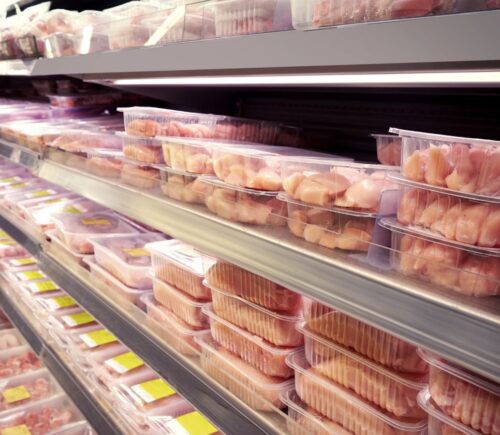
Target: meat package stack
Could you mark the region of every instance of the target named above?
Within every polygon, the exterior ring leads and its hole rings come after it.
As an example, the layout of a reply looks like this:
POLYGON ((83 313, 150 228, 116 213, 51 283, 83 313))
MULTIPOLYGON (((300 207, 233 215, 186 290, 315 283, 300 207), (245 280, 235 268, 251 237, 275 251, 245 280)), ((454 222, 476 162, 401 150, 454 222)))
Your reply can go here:
MULTIPOLYGON (((166 241, 148 244, 145 248, 151 253, 153 270, 153 295, 146 295, 143 299, 146 306, 147 313, 153 324, 160 325, 160 334, 163 339, 182 354, 191 356, 199 354, 200 348, 195 339, 205 333, 209 327, 208 318, 201 309, 212 300, 211 290, 204 284, 204 273, 202 255, 192 247, 177 240, 166 241)), ((205 261, 209 262, 210 258, 206 256, 205 261)))
POLYGON ((381 224, 392 231, 392 263, 394 268, 404 274, 428 281, 433 285, 471 296, 492 296, 500 293, 500 142, 495 141, 448 136, 392 129, 402 137, 402 165, 400 174, 393 173, 388 177, 398 185, 401 194, 396 218, 383 218, 381 224))
POLYGON ((286 406, 280 396, 293 385, 293 371, 286 364, 287 357, 296 353, 303 344, 303 335, 295 328, 302 318, 302 296, 280 285, 224 261, 218 260, 206 266, 206 282, 212 293, 212 304, 206 305, 202 311, 210 320, 210 333, 198 338, 197 341, 202 348, 201 361, 202 368, 212 377, 253 408, 262 411, 269 411, 286 406))
POLYGON ((291 389, 283 394, 283 401, 289 408, 289 415, 296 424, 290 424, 290 433, 299 435, 307 427, 308 433, 321 434, 371 434, 375 435, 404 434, 425 434, 427 427, 426 415, 417 402, 417 394, 426 386, 428 365, 420 356, 416 347, 384 332, 317 302, 304 299, 304 322, 297 329, 304 334, 305 345, 304 352, 294 354, 287 357, 287 364, 295 371, 295 390, 291 389))

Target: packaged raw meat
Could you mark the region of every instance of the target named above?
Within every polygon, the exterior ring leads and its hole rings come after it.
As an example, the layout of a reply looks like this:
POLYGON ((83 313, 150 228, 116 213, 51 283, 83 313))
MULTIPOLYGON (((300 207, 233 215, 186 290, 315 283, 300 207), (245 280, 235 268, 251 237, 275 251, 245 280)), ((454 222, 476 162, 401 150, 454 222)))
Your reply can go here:
POLYGON ((293 376, 293 371, 286 365, 285 360, 288 355, 296 351, 296 348, 287 348, 274 346, 258 336, 248 332, 229 322, 216 315, 209 303, 201 310, 210 318, 210 327, 211 335, 214 341, 266 375, 287 379, 293 376))
POLYGON ((351 24, 372 21, 378 21, 405 18, 420 17, 433 14, 453 13, 453 1, 447 0, 389 0, 383 1, 357 0, 292 0, 292 12, 293 28, 301 30, 305 30, 328 26, 351 24))
POLYGON ((399 166, 401 163, 401 145, 402 141, 401 137, 395 135, 385 134, 373 134, 372 137, 376 138, 377 148, 377 155, 378 159, 381 164, 386 165, 399 166))
POLYGON ((120 93, 114 92, 84 93, 69 95, 48 95, 50 101, 51 107, 58 108, 77 108, 92 106, 111 106, 116 103, 120 93))
POLYGON ((389 218, 385 218, 380 221, 382 226, 391 229, 392 235, 391 263, 393 267, 404 275, 413 276, 419 279, 469 296, 484 297, 499 294, 500 290, 500 255, 484 248, 457 246, 455 242, 439 241, 434 238, 418 235, 389 218))
POLYGON ((28 346, 24 345, 22 346, 14 347, 9 349, 3 350, 0 355, 0 379, 8 378, 14 376, 20 375, 25 373, 40 369, 42 364, 33 351, 28 346))
POLYGON ((125 184, 147 190, 155 189, 159 184, 160 175, 158 169, 145 165, 129 162, 131 161, 124 161, 121 174, 121 181, 125 184))
POLYGON ((500 197, 500 141, 465 138, 395 129, 391 128, 390 131, 402 137, 402 173, 409 180, 453 190, 464 193, 473 193, 487 198, 500 197))
POLYGON ((120 383, 113 387, 113 392, 116 398, 118 399, 116 403, 118 412, 124 415, 129 422, 131 420, 135 433, 147 433, 149 428, 149 419, 152 417, 162 417, 166 420, 182 415, 193 410, 193 406, 177 393, 167 382, 160 378, 155 374, 152 378, 137 384, 130 384, 127 382, 120 383))
POLYGON ((371 434, 384 435, 407 434, 426 434, 426 419, 400 419, 371 405, 363 399, 346 389, 334 383, 309 366, 303 354, 296 353, 288 356, 287 363, 295 370, 295 389, 301 400, 323 415, 339 424, 345 429, 356 434, 371 434))
POLYGON ((158 433, 162 433, 166 430, 168 434, 177 435, 188 434, 192 434, 197 432, 205 434, 216 435, 223 435, 223 433, 216 427, 204 416, 199 411, 192 411, 174 419, 166 420, 160 417, 158 418, 153 417, 149 419, 154 429, 158 431, 158 433))
MULTIPOLYGON (((39 295, 43 295, 49 297, 49 293, 56 296, 63 294, 59 285, 49 278, 44 278, 33 281, 21 283, 20 286, 20 290, 24 292, 26 297, 30 299, 30 301, 35 299, 35 297, 39 295)), ((27 302, 28 306, 31 302, 27 302)))
POLYGON ((500 203, 491 203, 466 199, 459 194, 445 194, 437 192, 430 188, 419 188, 402 184, 400 188, 401 194, 397 215, 398 220, 401 224, 409 226, 424 235, 434 235, 440 238, 458 242, 457 246, 469 245, 490 248, 500 248, 500 203))
POLYGON ((7 258, 0 260, 0 268, 4 275, 10 274, 14 274, 18 272, 21 272, 29 270, 33 270, 37 264, 37 260, 33 257, 30 256, 26 257, 7 258))
POLYGON ((293 380, 284 380, 281 378, 269 376, 264 374, 218 344, 208 334, 203 337, 195 339, 202 348, 201 359, 201 367, 207 374, 222 385, 252 408, 261 411, 272 411, 276 408, 283 408, 285 407, 280 398, 281 392, 288 390, 293 384, 293 380))
POLYGON ((124 298, 128 301, 134 304, 140 304, 140 299, 145 291, 151 290, 151 288, 147 289, 139 289, 127 287, 117 278, 109 272, 98 265, 93 257, 86 257, 83 261, 89 266, 92 278, 98 283, 98 285, 104 286, 118 295, 124 298))
POLYGON ((352 432, 344 429, 336 423, 326 418, 302 401, 294 390, 292 389, 281 393, 281 401, 288 407, 288 414, 287 427, 289 435, 302 435, 305 433, 312 435, 352 435, 352 432))
POLYGON ((303 337, 301 333, 296 330, 296 326, 303 318, 298 316, 280 314, 255 304, 232 294, 224 292, 214 287, 211 287, 212 291, 213 311, 220 317, 264 339, 277 346, 295 347, 303 344, 303 337))
POLYGON ((442 412, 465 425, 484 434, 493 434, 498 433, 498 417, 500 413, 500 386, 496 384, 442 359, 420 348, 419 353, 428 363, 430 367, 429 378, 429 391, 432 399, 442 412))
POLYGON ((216 37, 222 37, 288 30, 292 28, 291 21, 290 0, 222 0, 209 2, 214 11, 215 27, 216 37))
POLYGON ((53 313, 57 313, 60 315, 65 315, 74 314, 80 312, 82 309, 73 298, 62 291, 58 292, 50 292, 38 294, 34 297, 31 305, 35 307, 39 318, 44 318, 46 323, 48 317, 53 313))
POLYGON ((83 316, 81 310, 72 314, 66 314, 57 318, 56 316, 52 316, 50 320, 51 321, 50 328, 48 328, 49 333, 54 340, 63 348, 65 348, 67 352, 72 352, 74 345, 79 341, 79 335, 102 329, 102 325, 94 322, 90 324, 85 323, 75 324, 81 322, 86 322, 88 317, 87 315, 83 316), (71 327, 70 328, 66 322, 76 325, 71 327), (65 321, 61 319, 68 319, 65 321))
POLYGON ((122 156, 120 151, 108 150, 102 150, 96 149, 87 153, 86 166, 86 170, 90 173, 100 177, 111 178, 120 178, 123 166, 122 156))
POLYGON ((6 329, 0 330, 0 351, 20 346, 24 344, 25 342, 23 338, 17 330, 12 328, 13 329, 6 329))
MULTIPOLYGON (((184 135, 186 137, 165 137, 161 139, 163 158, 166 165, 171 168, 180 171, 184 171, 195 174, 214 174, 212 153, 214 148, 219 144, 211 140, 202 140, 198 138, 194 139, 192 137, 184 135)), ((210 138, 214 135, 210 128, 206 134, 206 138, 210 138)))
POLYGON ((51 254, 55 256, 59 260, 69 264, 72 263, 75 265, 86 267, 84 260, 90 254, 82 254, 75 252, 67 247, 60 239, 57 234, 56 230, 50 229, 45 232, 46 237, 50 243, 50 250, 51 254))
POLYGON ((29 270, 19 272, 15 272, 8 275, 12 278, 10 282, 23 283, 31 283, 36 281, 43 280, 48 278, 46 274, 41 270, 39 269, 37 265, 33 265, 31 269, 29 270))
POLYGON ((22 219, 29 219, 28 211, 32 209, 36 209, 40 207, 50 206, 51 204, 55 204, 73 199, 79 198, 79 195, 69 192, 64 192, 59 194, 47 196, 43 196, 23 201, 18 204, 17 207, 19 215, 22 219))
POLYGON ((289 197, 313 205, 324 207, 329 207, 333 206, 354 209, 376 211, 383 191, 398 188, 386 178, 388 173, 397 171, 396 167, 371 164, 353 163, 326 158, 303 158, 283 157, 281 163, 281 174, 284 189, 289 197))
POLYGON ((286 204, 277 199, 277 192, 267 192, 227 185, 227 184, 214 178, 203 177, 199 179, 198 187, 201 193, 203 189, 205 196, 205 203, 208 209, 213 213, 222 218, 241 223, 255 225, 284 226, 286 222, 287 211, 286 210, 286 204))
POLYGON ((41 369, 29 373, 4 379, 0 381, 0 411, 2 416, 9 414, 26 404, 41 400, 62 392, 61 388, 46 369, 41 369))
POLYGON ((210 289, 204 285, 204 268, 209 266, 215 262, 215 259, 178 240, 173 239, 171 240, 148 244, 145 248, 151 253, 153 269, 155 277, 169 284, 199 300, 211 300, 211 295, 210 289))
POLYGON ((53 197, 62 193, 68 192, 64 188, 54 185, 50 183, 42 183, 30 189, 21 189, 21 191, 5 195, 3 197, 1 201, 2 206, 6 207, 8 209, 21 214, 20 210, 17 205, 25 201, 37 198, 44 198, 53 197))
POLYGON ((128 159, 145 163, 154 164, 159 164, 164 163, 162 148, 162 144, 160 140, 152 137, 136 136, 121 132, 116 133, 122 140, 122 147, 123 155, 128 159))
POLYGON ((206 302, 196 300, 191 296, 173 287, 157 278, 153 278, 153 291, 156 300, 171 311, 182 320, 190 325, 191 327, 201 329, 208 329, 208 318, 202 313, 201 309, 206 302))
POLYGON ((73 427, 72 424, 81 421, 83 418, 80 413, 67 396, 61 394, 47 399, 34 402, 21 407, 17 411, 0 418, 0 433, 19 433, 35 435, 41 435, 63 433, 73 427))
POLYGON ((338 249, 350 251, 368 251, 371 242, 376 220, 376 213, 344 209, 339 207, 314 207, 290 198, 287 194, 280 193, 277 198, 287 205, 288 216, 287 223, 291 233, 309 242, 331 249, 338 249))
POLYGON ((214 115, 209 115, 148 107, 130 107, 126 108, 119 108, 118 111, 123 112, 124 116, 125 129, 128 135, 149 137, 160 136, 170 136, 200 138, 212 138, 214 134, 215 125, 218 118, 214 115))
POLYGON ((400 418, 423 418, 425 414, 417 403, 417 395, 426 385, 427 375, 403 374, 386 368, 369 360, 358 354, 336 344, 320 336, 304 325, 300 325, 299 330, 304 334, 305 346, 305 357, 310 366, 318 373, 322 374, 336 383, 353 391, 359 396, 400 418))
POLYGON ((166 240, 164 236, 158 233, 144 233, 137 235, 120 235, 97 237, 90 240, 94 247, 95 260, 101 267, 105 269, 129 287, 139 289, 152 289, 152 280, 150 275, 151 261, 151 255, 144 245, 166 240))
POLYGON ((160 187, 163 193, 168 197, 175 200, 188 203, 197 204, 205 204, 205 200, 204 185, 200 183, 198 175, 165 167, 157 167, 160 171, 160 175, 161 179, 160 183, 160 187))
POLYGON ((22 246, 13 240, 4 240, 0 242, 0 258, 9 258, 29 256, 29 252, 22 246))
POLYGON ((50 142, 48 146, 66 151, 75 152, 89 152, 93 150, 108 150, 121 151, 121 139, 115 135, 113 131, 98 131, 83 127, 76 127, 70 129, 68 128, 58 134, 57 138, 50 142))
POLYGON ((318 302, 304 298, 304 317, 308 329, 317 333, 359 353, 381 364, 399 372, 424 374, 429 370, 426 363, 418 354, 415 346, 365 323, 318 302))
POLYGON ((65 214, 54 214, 52 217, 56 227, 57 235, 72 251, 83 254, 93 254, 93 247, 89 240, 94 237, 97 237, 103 234, 137 234, 139 231, 118 217, 116 214, 107 212, 91 212, 93 213, 75 214, 71 215, 65 214))
POLYGON ((108 330, 101 328, 72 337, 73 341, 70 345, 69 351, 74 361, 82 365, 87 365, 91 367, 108 359, 127 351, 128 349, 118 341, 116 337, 108 330))
POLYGON ((191 326, 178 317, 172 312, 157 302, 151 294, 145 294, 142 298, 143 303, 145 304, 148 317, 152 324, 160 328, 159 334, 163 339, 166 342, 181 354, 191 356, 198 356, 201 349, 197 343, 194 339, 206 333, 206 329, 196 329, 191 326))
POLYGON ((205 263, 207 284, 228 293, 238 296, 269 309, 272 310, 286 313, 295 314, 299 312, 302 306, 302 296, 297 293, 267 279, 234 265, 218 259, 215 263, 205 263))
MULTIPOLYGON (((275 122, 256 120, 226 116, 220 116, 217 120, 214 139, 221 142, 222 144, 229 145, 236 142, 249 143, 253 145, 258 144, 268 144, 273 145, 277 143, 280 135, 289 134, 296 135, 297 131, 292 127, 279 124, 275 122)), ((283 136, 280 138, 283 140, 283 136)))

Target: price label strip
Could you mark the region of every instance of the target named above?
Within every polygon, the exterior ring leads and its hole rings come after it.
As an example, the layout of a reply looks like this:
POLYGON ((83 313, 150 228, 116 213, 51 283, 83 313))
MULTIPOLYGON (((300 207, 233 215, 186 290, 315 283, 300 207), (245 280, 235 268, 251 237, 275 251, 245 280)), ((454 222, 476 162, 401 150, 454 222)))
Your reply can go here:
POLYGON ((8 428, 7 428, 0 430, 0 435, 31 435, 31 433, 29 429, 26 425, 20 425, 8 428))
POLYGON ((62 316, 61 318, 62 320, 67 326, 72 327, 86 325, 95 322, 95 319, 90 313, 86 312, 80 312, 82 313, 77 313, 69 315, 62 316))
POLYGON ((31 257, 26 257, 24 258, 20 258, 10 259, 9 262, 10 265, 15 267, 17 266, 21 266, 32 265, 37 264, 37 260, 35 258, 31 257))
POLYGON ((111 223, 108 219, 100 218, 82 218, 81 221, 83 225, 110 225, 111 223))
POLYGON ((149 404, 155 401, 172 396, 177 393, 167 382, 162 379, 158 378, 158 379, 153 380, 132 386, 132 390, 147 404, 149 404))
POLYGON ((23 385, 17 387, 11 388, 4 390, 2 394, 5 402, 9 404, 15 403, 24 400, 29 399, 31 396, 29 392, 25 386, 23 385))
POLYGON ((40 270, 32 270, 34 271, 19 272, 16 274, 20 280, 25 282, 37 280, 47 278, 47 276, 40 270))
POLYGON ((63 208, 65 213, 76 214, 80 214, 84 212, 76 206, 74 205, 69 205, 63 208))
POLYGON ((205 417, 197 411, 194 411, 181 416, 167 423, 168 428, 171 429, 173 433, 185 435, 211 435, 220 431, 205 417))
POLYGON ((56 194, 57 193, 53 190, 37 190, 39 191, 29 192, 24 195, 24 196, 29 199, 39 198, 56 194))
POLYGON ((137 355, 132 352, 127 352, 105 361, 106 365, 119 374, 123 374, 131 371, 144 365, 144 363, 137 355))
POLYGON ((70 296, 68 295, 62 295, 64 296, 60 296, 52 298, 47 299, 46 302, 49 309, 49 310, 54 311, 64 308, 76 307, 77 305, 76 301, 70 296))
POLYGON ((94 331, 84 334, 80 335, 80 339, 90 348, 95 348, 104 345, 112 343, 117 341, 117 338, 109 331, 105 329, 94 331))
POLYGON ((60 288, 54 281, 50 280, 44 280, 46 281, 41 281, 29 284, 28 287, 31 292, 35 294, 36 294, 60 290, 60 288))
POLYGON ((149 251, 144 248, 126 248, 122 251, 132 257, 150 257, 151 255, 149 251))

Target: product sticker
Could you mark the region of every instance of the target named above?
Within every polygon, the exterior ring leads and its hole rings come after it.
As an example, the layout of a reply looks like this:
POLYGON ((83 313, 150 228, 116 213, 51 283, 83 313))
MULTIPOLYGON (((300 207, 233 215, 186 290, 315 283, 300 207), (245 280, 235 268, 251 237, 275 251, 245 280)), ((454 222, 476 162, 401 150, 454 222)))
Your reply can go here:
POLYGON ((43 293, 58 290, 60 289, 58 285, 54 282, 51 280, 43 280, 45 281, 41 281, 29 284, 28 287, 32 293, 43 293))
POLYGON ((136 385, 132 386, 132 390, 143 400, 148 404, 161 399, 169 397, 177 393, 167 382, 159 378, 154 380, 149 381, 136 385))
POLYGON ((144 257, 148 256, 149 258, 150 254, 149 251, 148 251, 144 248, 125 248, 124 247, 123 252, 131 256, 132 257, 144 257))
POLYGON ((38 198, 52 195, 57 193, 53 190, 37 190, 39 191, 29 192, 24 195, 24 197, 29 199, 38 198))
POLYGON ((77 313, 69 315, 62 316, 61 318, 64 323, 70 327, 72 327, 84 325, 91 323, 95 321, 95 319, 90 313, 86 312, 80 312, 82 313, 77 313))
POLYGON ((5 231, 1 230, 0 231, 0 238, 10 238, 10 237, 5 231))
POLYGON ((80 339, 90 348, 93 348, 115 342, 117 341, 117 338, 109 331, 105 329, 94 331, 84 334, 80 335, 80 339))
POLYGON ((9 188, 20 189, 27 187, 29 186, 25 183, 16 183, 18 184, 13 184, 9 186, 9 188))
POLYGON ((210 421, 197 411, 194 411, 189 413, 176 418, 176 419, 169 423, 168 426, 173 429, 175 433, 179 433, 193 435, 210 435, 219 431, 210 421), (180 430, 182 427, 183 431, 180 430))
POLYGON ((63 211, 66 213, 75 214, 81 214, 83 211, 76 206, 74 205, 69 205, 65 207, 64 207, 63 211))
POLYGON ((14 183, 21 180, 21 178, 19 177, 9 177, 1 179, 0 180, 0 185, 2 185, 14 183))
POLYGON ((47 304, 50 310, 53 311, 64 308, 68 308, 70 307, 77 306, 76 302, 71 296, 67 295, 62 295, 64 296, 60 296, 47 299, 47 304))
POLYGON ((51 204, 63 202, 68 200, 65 198, 58 198, 56 199, 52 199, 44 201, 43 205, 44 204, 51 204))
POLYGON ((7 240, 0 242, 0 246, 11 246, 18 245, 16 244, 18 243, 13 240, 7 240))
POLYGON ((87 225, 110 225, 111 223, 108 219, 100 218, 85 218, 81 219, 82 224, 87 225))
POLYGON ((24 385, 23 385, 7 389, 2 392, 3 397, 6 403, 10 404, 27 399, 31 397, 30 393, 24 385))
POLYGON ((31 281, 46 278, 48 277, 40 270, 32 270, 34 271, 19 272, 16 274, 21 281, 31 281))
POLYGON ((22 424, 24 425, 20 425, 0 430, 0 435, 31 435, 31 433, 27 425, 22 424))
POLYGON ((107 360, 106 359, 105 364, 119 374, 123 374, 133 370, 144 365, 144 363, 137 355, 132 352, 127 352, 107 360))
POLYGON ((15 266, 21 266, 32 265, 37 263, 36 259, 32 257, 26 257, 24 258, 20 258, 10 259, 9 261, 10 265, 15 266))

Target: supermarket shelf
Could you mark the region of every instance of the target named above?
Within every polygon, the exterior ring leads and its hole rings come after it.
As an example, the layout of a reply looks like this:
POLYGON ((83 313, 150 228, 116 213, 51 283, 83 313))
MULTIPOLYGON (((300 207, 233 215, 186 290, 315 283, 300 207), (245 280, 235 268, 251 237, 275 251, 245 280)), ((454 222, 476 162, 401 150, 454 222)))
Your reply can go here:
POLYGON ((61 74, 79 76, 90 78, 137 77, 201 74, 225 74, 238 75, 244 73, 311 72, 381 70, 398 71, 402 69, 463 69, 488 66, 499 69, 500 45, 499 11, 491 11, 362 24, 304 32, 296 31, 279 32, 172 44, 164 46, 133 49, 51 59, 40 59, 31 64, 20 61, 1 65, 0 74, 18 73, 22 70, 37 76, 61 74), (26 65, 32 66, 32 72, 26 65))
POLYGON ((203 208, 192 207, 173 201, 166 200, 48 161, 42 161, 39 173, 41 177, 56 183, 193 245, 202 250, 227 260, 309 296, 410 341, 439 353, 495 380, 500 380, 500 355, 497 350, 500 337, 500 298, 469 299, 448 293, 442 293, 418 283, 364 264, 349 256, 333 253, 325 249, 312 252, 311 245, 297 241, 284 229, 281 234, 252 227, 235 224, 211 215, 203 208))
POLYGON ((0 227, 21 243, 29 241, 26 247, 38 260, 40 268, 55 281, 82 306, 157 372, 166 379, 188 400, 226 433, 237 433, 242 435, 279 434, 284 426, 284 419, 276 414, 263 415, 253 410, 230 394, 225 389, 205 375, 199 366, 192 363, 164 344, 151 330, 144 328, 146 322, 144 316, 137 316, 138 309, 128 304, 122 305, 113 294, 107 297, 95 290, 92 284, 87 281, 83 268, 79 267, 80 271, 62 266, 55 258, 43 250, 39 239, 26 233, 18 222, 4 211, 0 219, 0 227))
POLYGON ((26 339, 33 349, 57 380, 63 389, 78 407, 89 423, 97 430, 99 434, 114 434, 118 435, 124 433, 123 431, 110 415, 109 411, 102 407, 99 400, 93 393, 88 391, 85 385, 79 380, 77 375, 68 367, 62 356, 62 351, 59 352, 44 340, 41 336, 40 331, 36 329, 32 323, 32 318, 23 313, 19 306, 2 286, 0 289, 0 305, 7 314, 11 321, 19 330, 26 339))
POLYGON ((8 60, 0 61, 0 75, 21 76, 29 76, 33 74, 33 70, 37 61, 35 60, 23 60, 17 59, 15 60, 8 60))
POLYGON ((27 148, 2 140, 0 143, 0 155, 5 157, 14 162, 22 165, 31 169, 35 168, 41 156, 40 154, 33 151, 27 148))

